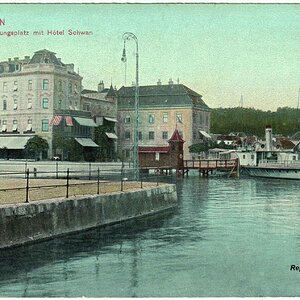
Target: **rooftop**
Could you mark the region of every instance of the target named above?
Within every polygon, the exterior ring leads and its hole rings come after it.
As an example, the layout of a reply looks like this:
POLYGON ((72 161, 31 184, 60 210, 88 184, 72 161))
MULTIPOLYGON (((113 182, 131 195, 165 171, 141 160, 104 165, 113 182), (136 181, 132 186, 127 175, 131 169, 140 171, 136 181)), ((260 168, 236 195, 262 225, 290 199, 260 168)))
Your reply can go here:
MULTIPOLYGON (((169 84, 165 85, 157 85, 139 86, 139 94, 140 106, 168 106, 172 107, 181 106, 197 106, 208 110, 209 108, 203 100, 201 95, 182 84, 169 84)), ((134 106, 135 86, 129 87, 124 87, 124 86, 119 89, 117 93, 118 99, 118 103, 120 106, 127 107, 134 106)))

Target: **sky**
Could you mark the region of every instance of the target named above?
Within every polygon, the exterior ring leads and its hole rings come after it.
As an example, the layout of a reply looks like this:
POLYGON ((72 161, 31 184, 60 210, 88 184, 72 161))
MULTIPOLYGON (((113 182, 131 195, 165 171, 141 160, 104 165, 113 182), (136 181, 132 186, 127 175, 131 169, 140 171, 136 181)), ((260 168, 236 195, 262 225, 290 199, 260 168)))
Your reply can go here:
MULTIPOLYGON (((125 85, 125 65, 121 60, 124 42, 122 37, 125 32, 133 32, 138 40, 139 52, 139 85, 155 85, 159 78, 163 84, 167 84, 170 78, 176 83, 181 83, 201 94, 207 105, 212 108, 241 106, 241 94, 243 99, 243 107, 274 111, 279 107, 297 107, 300 87, 300 4, 170 4, 124 4, 101 3, 91 4, 8 4, 0 3, 0 19, 5 19, 5 25, 0 25, 0 32, 29 30, 29 36, 10 36, 0 35, 0 62, 14 57, 32 56, 36 50, 46 49, 54 52, 66 63, 74 63, 76 69, 83 78, 83 87, 87 89, 97 89, 98 82, 102 80, 107 88, 112 84, 118 88, 125 85), (68 30, 93 31, 90 36, 68 35, 68 30), (64 30, 64 35, 47 35, 48 30, 64 30), (43 30, 44 35, 34 36, 31 32, 43 30)), ((136 43, 130 39, 126 44, 127 61, 126 66, 126 85, 130 85, 135 81, 136 53, 136 43)))

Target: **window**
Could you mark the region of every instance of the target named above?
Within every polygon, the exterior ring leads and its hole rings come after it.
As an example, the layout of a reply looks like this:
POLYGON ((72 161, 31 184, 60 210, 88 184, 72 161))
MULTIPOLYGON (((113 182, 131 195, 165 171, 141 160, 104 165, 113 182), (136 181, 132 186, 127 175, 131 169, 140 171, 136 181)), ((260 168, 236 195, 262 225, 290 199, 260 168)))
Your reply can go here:
POLYGON ((12 130, 13 132, 17 132, 18 128, 18 124, 17 120, 13 120, 13 126, 12 130))
POLYGON ((30 98, 28 98, 27 104, 27 108, 30 109, 32 108, 32 99, 30 98))
POLYGON ((44 109, 48 109, 49 107, 49 102, 48 98, 43 98, 42 101, 42 108, 44 109))
POLYGON ((7 130, 7 121, 5 120, 3 120, 2 125, 2 129, 1 130, 2 132, 6 132, 7 130))
POLYGON ((154 140, 154 131, 150 131, 149 134, 149 140, 154 140))
POLYGON ((32 80, 28 80, 28 90, 32 90, 32 80))
POLYGON ((129 149, 125 149, 125 158, 130 158, 130 150, 129 149))
POLYGON ((7 92, 7 82, 3 82, 3 92, 7 92))
POLYGON ((61 91, 62 91, 62 81, 60 80, 58 84, 58 90, 61 91))
POLYGON ((3 110, 7 110, 7 101, 5 98, 3 101, 3 110))
POLYGON ((160 157, 160 153, 158 152, 156 152, 155 155, 155 160, 158 161, 159 161, 160 157))
POLYGON ((28 119, 27 124, 26 131, 32 131, 32 119, 28 119))
POLYGON ((84 103, 83 106, 83 110, 88 111, 90 111, 90 103, 84 103))
POLYGON ((18 81, 14 81, 14 87, 13 91, 17 91, 18 89, 18 81))
POLYGON ((78 94, 77 84, 74 84, 74 93, 78 94))
POLYGON ((168 140, 168 132, 167 131, 163 131, 162 134, 162 139, 166 140, 167 138, 168 140))
POLYGON ((152 124, 153 124, 155 120, 154 115, 155 114, 149 114, 149 123, 152 124))
POLYGON ((47 119, 43 119, 42 122, 42 131, 44 132, 48 132, 49 128, 49 120, 47 119))
POLYGON ((142 132, 139 132, 138 135, 138 139, 141 140, 142 140, 142 132))
POLYGON ((43 79, 42 89, 44 90, 48 90, 49 86, 49 80, 47 79, 43 79))
POLYGON ((168 113, 163 113, 163 123, 168 123, 168 113))
POLYGON ((182 123, 182 113, 178 112, 177 114, 176 112, 176 122, 181 123, 182 123))
POLYGON ((72 92, 72 83, 69 83, 69 87, 68 85, 69 90, 69 94, 73 93, 72 92))
POLYGON ((125 139, 128 140, 130 139, 130 131, 125 131, 125 139))
POLYGON ((62 105, 62 100, 59 100, 58 103, 58 108, 61 109, 62 105))
POLYGON ((15 97, 13 101, 14 102, 13 109, 16 110, 17 110, 18 105, 18 101, 15 97))
POLYGON ((131 121, 130 115, 126 115, 124 119, 124 123, 130 123, 131 121))

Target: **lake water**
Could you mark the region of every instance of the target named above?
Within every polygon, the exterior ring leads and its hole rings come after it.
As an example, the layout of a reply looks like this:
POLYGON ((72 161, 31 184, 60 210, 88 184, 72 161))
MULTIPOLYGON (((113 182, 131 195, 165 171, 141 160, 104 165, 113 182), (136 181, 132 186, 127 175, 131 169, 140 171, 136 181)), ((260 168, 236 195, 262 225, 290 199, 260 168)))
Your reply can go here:
POLYGON ((290 271, 290 266, 300 264, 300 182, 294 181, 242 178, 232 179, 218 177, 204 178, 191 176, 178 182, 179 208, 173 212, 162 216, 111 228, 98 229, 37 244, 1 251, 0 276, 0 297, 7 297, 148 297, 154 297, 263 296, 300 296, 300 271, 290 271))

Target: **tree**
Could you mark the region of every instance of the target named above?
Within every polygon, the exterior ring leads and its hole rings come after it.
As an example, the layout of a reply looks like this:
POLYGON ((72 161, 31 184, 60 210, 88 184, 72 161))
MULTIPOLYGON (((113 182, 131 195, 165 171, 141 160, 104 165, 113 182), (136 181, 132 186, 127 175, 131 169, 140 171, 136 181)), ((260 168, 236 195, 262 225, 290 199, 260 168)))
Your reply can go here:
POLYGON ((25 150, 30 154, 33 154, 35 159, 38 160, 42 151, 47 151, 49 147, 47 140, 46 140, 41 137, 37 135, 34 136, 28 140, 25 146, 25 150))

